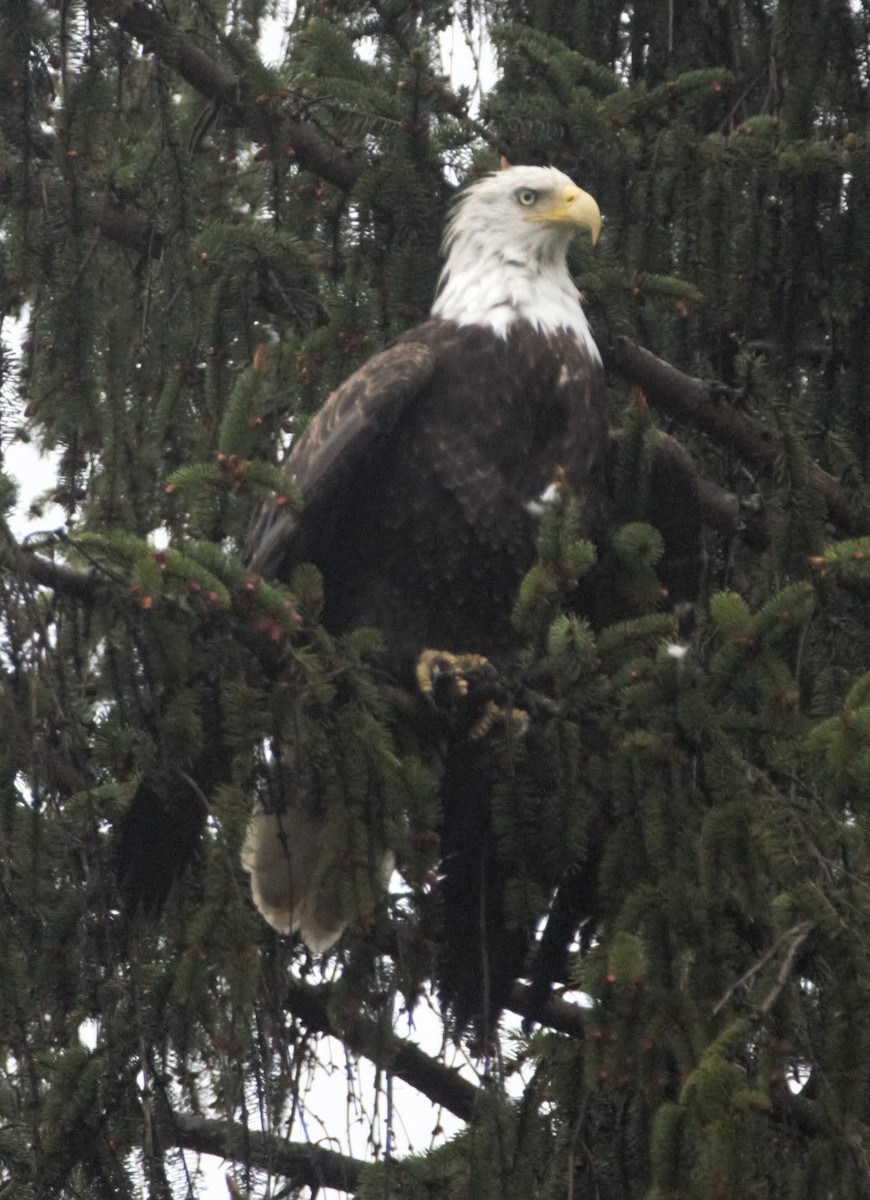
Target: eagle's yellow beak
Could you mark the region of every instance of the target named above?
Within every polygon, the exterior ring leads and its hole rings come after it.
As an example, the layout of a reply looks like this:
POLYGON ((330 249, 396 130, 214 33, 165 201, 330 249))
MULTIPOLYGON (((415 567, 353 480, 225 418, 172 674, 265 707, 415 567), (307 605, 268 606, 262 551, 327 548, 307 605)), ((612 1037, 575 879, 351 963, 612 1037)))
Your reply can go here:
POLYGON ((593 246, 597 241, 600 235, 602 219, 598 205, 592 196, 578 188, 574 187, 566 189, 557 195, 551 207, 527 215, 525 220, 573 224, 589 229, 593 246))

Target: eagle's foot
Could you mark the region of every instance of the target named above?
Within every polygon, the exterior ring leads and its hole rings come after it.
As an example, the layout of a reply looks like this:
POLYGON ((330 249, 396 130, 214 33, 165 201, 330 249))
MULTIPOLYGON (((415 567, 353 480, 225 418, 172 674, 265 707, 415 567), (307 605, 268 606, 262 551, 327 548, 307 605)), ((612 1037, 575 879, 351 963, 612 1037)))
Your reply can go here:
POLYGON ((418 657, 415 672, 419 692, 431 707, 448 718, 455 733, 458 729, 471 741, 481 741, 499 723, 521 736, 528 723, 528 713, 505 702, 505 692, 499 681, 498 673, 488 659, 478 654, 454 654, 446 651, 426 649, 418 657))
POLYGON ((525 506, 527 513, 536 518, 541 518, 550 509, 563 503, 567 486, 567 476, 564 467, 556 466, 552 480, 540 495, 529 500, 525 506))
POLYGON ((428 649, 421 652, 417 660, 415 671, 418 689, 423 696, 438 708, 450 708, 457 701, 464 700, 481 685, 491 685, 496 678, 496 670, 483 655, 475 654, 455 654, 445 651, 428 649))
POLYGON ((470 741, 477 741, 487 736, 496 724, 502 724, 517 736, 524 736, 529 724, 529 714, 523 709, 498 704, 491 699, 486 701, 477 719, 470 730, 468 736, 470 741))

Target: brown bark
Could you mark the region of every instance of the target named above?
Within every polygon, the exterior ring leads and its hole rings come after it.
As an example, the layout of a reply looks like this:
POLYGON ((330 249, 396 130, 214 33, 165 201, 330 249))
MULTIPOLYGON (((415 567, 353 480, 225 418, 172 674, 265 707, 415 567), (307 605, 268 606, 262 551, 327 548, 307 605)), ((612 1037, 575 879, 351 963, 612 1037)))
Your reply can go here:
POLYGON ((331 990, 327 985, 315 988, 291 981, 285 997, 287 1008, 312 1031, 331 1035, 339 1039, 352 1050, 368 1058, 378 1066, 406 1082, 433 1102, 466 1121, 471 1120, 479 1089, 455 1070, 428 1056, 415 1045, 392 1034, 386 1034, 370 1019, 355 1019, 340 1027, 329 1012, 331 990))
POLYGON ((141 43, 145 50, 154 53, 203 96, 225 107, 233 121, 241 127, 256 141, 278 148, 292 147, 296 162, 345 192, 352 187, 362 170, 362 161, 325 137, 315 127, 284 112, 275 112, 250 95, 245 81, 200 48, 191 38, 143 0, 133 0, 119 7, 117 20, 120 28, 141 43))
POLYGON ((363 1164, 360 1160, 316 1145, 290 1142, 275 1134, 249 1129, 241 1124, 206 1118, 198 1115, 175 1112, 171 1118, 174 1134, 183 1148, 246 1164, 286 1178, 293 1187, 309 1187, 314 1194, 320 1187, 349 1192, 356 1190, 363 1164))
MULTIPOLYGON (((641 388, 655 407, 692 424, 711 435, 719 444, 730 446, 746 460, 766 469, 772 468, 780 452, 778 439, 756 426, 728 402, 730 392, 722 386, 691 377, 624 337, 617 337, 605 353, 605 366, 641 388)), ((846 494, 839 481, 813 463, 812 470, 813 481, 825 498, 832 518, 847 532, 857 532, 857 525, 846 494)))

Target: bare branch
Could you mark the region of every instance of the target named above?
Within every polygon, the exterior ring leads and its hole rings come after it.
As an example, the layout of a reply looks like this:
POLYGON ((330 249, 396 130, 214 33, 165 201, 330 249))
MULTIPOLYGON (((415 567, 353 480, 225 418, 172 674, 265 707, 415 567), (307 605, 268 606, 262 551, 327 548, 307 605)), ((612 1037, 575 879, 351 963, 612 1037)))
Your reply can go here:
MULTIPOLYGON (((587 1018, 588 1012, 578 1005, 557 997, 550 997, 534 1015, 535 1021, 548 1028, 576 1037, 583 1037, 587 1029, 587 1018)), ((509 997, 508 1006, 512 1011, 524 1017, 529 1017, 535 990, 530 986, 515 982, 509 997)))
MULTIPOLYGON (((95 600, 104 588, 104 581, 95 569, 79 571, 57 563, 36 553, 34 547, 19 544, 8 524, 0 519, 0 571, 8 567, 19 579, 22 575, 34 582, 60 593, 82 600, 95 600)), ((63 535, 53 532, 39 536, 39 542, 42 547, 57 545, 63 535)))
POLYGON ((351 1193, 356 1189, 363 1163, 349 1156, 315 1145, 290 1142, 274 1134, 249 1129, 241 1124, 206 1118, 199 1115, 173 1112, 171 1118, 176 1138, 185 1149, 215 1155, 224 1159, 248 1163, 252 1166, 287 1178, 294 1187, 310 1187, 314 1193, 319 1188, 330 1188, 351 1193))
POLYGON ((58 593, 79 599, 91 601, 106 593, 106 578, 93 569, 80 571, 54 562, 41 556, 31 553, 25 549, 21 551, 19 561, 26 573, 33 582, 52 589, 58 593))
POLYGON ((358 1020, 343 1028, 336 1025, 329 1013, 331 989, 325 985, 315 989, 292 980, 285 996, 287 1008, 313 1031, 331 1035, 341 1040, 352 1050, 368 1058, 378 1066, 406 1082, 435 1103, 467 1122, 472 1117, 479 1089, 453 1069, 428 1056, 415 1045, 394 1035, 384 1036, 383 1030, 372 1021, 358 1020))

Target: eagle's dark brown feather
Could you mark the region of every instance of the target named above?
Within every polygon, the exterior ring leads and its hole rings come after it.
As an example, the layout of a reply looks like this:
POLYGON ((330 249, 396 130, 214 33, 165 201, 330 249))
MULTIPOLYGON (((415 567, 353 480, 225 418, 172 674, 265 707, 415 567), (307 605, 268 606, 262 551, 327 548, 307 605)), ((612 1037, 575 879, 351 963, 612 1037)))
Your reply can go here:
MULTIPOLYGON (((511 612, 519 583, 533 562, 542 497, 559 474, 582 505, 583 533, 594 538, 604 524, 607 421, 600 359, 564 256, 578 225, 597 236, 602 218, 594 201, 555 168, 517 167, 480 179, 463 193, 444 239, 447 259, 430 319, 371 360, 334 392, 286 457, 285 469, 301 490, 305 506, 299 515, 278 504, 265 504, 252 527, 245 558, 255 573, 285 579, 298 563, 314 562, 324 579, 323 625, 336 635, 363 625, 382 629, 386 650, 383 666, 395 685, 397 738, 429 762, 439 779, 442 804, 440 900, 444 918, 437 983, 459 1031, 471 1020, 484 1032, 492 1028, 526 956, 531 930, 506 921, 505 889, 517 861, 508 861, 492 827, 491 778, 485 752, 456 724, 413 698, 415 664, 423 649, 482 655, 499 667, 514 647, 511 612)), ((339 890, 325 892, 339 865, 328 812, 310 802, 308 778, 289 736, 275 759, 285 811, 274 813, 266 789, 256 798, 242 860, 251 874, 254 901, 276 930, 296 932, 318 951, 329 947, 359 914, 348 910, 339 890)), ((132 902, 158 906, 200 839, 205 810, 201 800, 230 770, 211 749, 193 788, 170 777, 145 781, 131 807, 124 840, 132 902), (182 828, 181 852, 156 824, 182 828)), ((563 883, 540 951, 542 999, 595 883, 586 873, 563 883)), ((681 562, 672 583, 680 592, 691 588, 695 537, 681 516, 666 530, 681 562)), ((653 487, 692 513, 693 476, 675 468, 653 474, 653 487)), ((373 887, 379 887, 391 866, 390 846, 368 846, 373 887)))
MULTIPOLYGON (((543 333, 518 320, 504 338, 485 327, 432 318, 361 369, 330 397, 284 464, 306 503, 298 519, 267 508, 255 526, 249 548, 251 566, 261 574, 286 573, 302 560, 314 561, 324 578, 324 625, 335 634, 366 624, 382 630, 386 648, 384 665, 395 683, 412 689, 414 664, 424 648, 482 654, 497 664, 507 657, 514 639, 509 618, 518 586, 535 557, 536 503, 560 469, 582 503, 585 533, 595 535, 603 522, 608 435, 600 365, 570 331, 543 333)), ((460 1030, 471 1019, 487 1027, 494 1023, 525 957, 530 931, 504 926, 503 895, 507 870, 489 827, 489 782, 474 745, 460 737, 445 754, 439 736, 429 745, 415 721, 413 746, 440 774, 443 809, 441 894, 444 919, 439 986, 460 1030)), ((252 878, 268 860, 268 815, 254 816, 250 836, 252 878)))
MULTIPOLYGON (((265 505, 252 528, 245 557, 255 573, 285 579, 298 563, 313 562, 324 576, 324 625, 335 635, 362 625, 380 627, 387 647, 383 665, 395 686, 397 738, 415 740, 414 751, 431 763, 441 782, 444 925, 438 985, 460 1028, 471 1018, 486 1028, 495 1021, 523 957, 529 930, 505 927, 504 883, 511 871, 491 827, 490 778, 478 744, 454 721, 414 700, 414 665, 423 649, 482 654, 499 665, 512 650, 511 611, 519 582, 533 561, 541 497, 562 474, 583 506, 584 533, 595 536, 603 521, 607 435, 600 358, 564 257, 578 227, 598 237, 602 217, 594 200, 554 167, 515 167, 478 180, 462 193, 445 235, 446 261, 430 319, 364 366, 331 396, 288 455, 286 467, 305 499, 300 515, 279 504, 265 505)), ((299 932, 310 946, 325 950, 358 915, 339 895, 322 894, 339 865, 329 812, 309 802, 306 774, 288 731, 286 746, 276 747, 275 764, 285 808, 277 821, 268 787, 256 797, 242 860, 252 876, 254 902, 276 929, 299 932)), ((209 743, 209 753, 178 781, 171 770, 146 781, 130 808, 126 844, 132 905, 148 890, 155 908, 202 835, 205 797, 231 769, 209 743), (190 832, 179 855, 150 829, 160 821, 174 827, 176 804, 184 806, 190 832), (153 852, 162 862, 136 869, 153 852)), ((376 888, 391 864, 390 847, 371 844, 367 856, 376 888)))
POLYGON ((416 657, 426 646, 481 653, 498 660, 511 644, 510 611, 519 581, 533 561, 537 518, 528 510, 562 467, 582 503, 587 534, 601 526, 607 432, 600 367, 569 333, 540 334, 527 323, 518 321, 506 339, 486 328, 431 319, 363 367, 332 395, 288 457, 285 468, 302 491, 305 507, 298 520, 279 510, 265 510, 254 528, 248 554, 251 567, 263 575, 283 574, 299 561, 313 561, 324 575, 324 624, 335 634, 365 623, 384 630, 387 666, 398 681, 408 683, 416 657))
POLYGON ((304 494, 305 513, 302 521, 284 507, 267 504, 260 511, 248 537, 247 558, 253 570, 264 576, 278 576, 294 563, 311 559, 334 509, 336 496, 352 485, 367 459, 377 455, 379 441, 389 435, 404 408, 430 379, 435 361, 427 347, 409 341, 374 356, 329 396, 301 438, 294 445, 286 468, 304 494))

